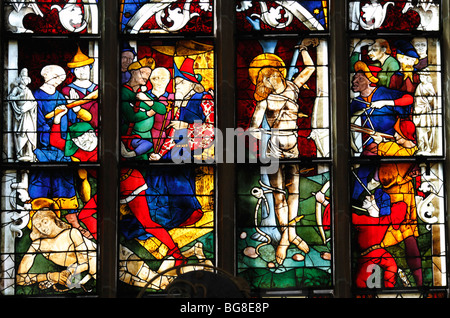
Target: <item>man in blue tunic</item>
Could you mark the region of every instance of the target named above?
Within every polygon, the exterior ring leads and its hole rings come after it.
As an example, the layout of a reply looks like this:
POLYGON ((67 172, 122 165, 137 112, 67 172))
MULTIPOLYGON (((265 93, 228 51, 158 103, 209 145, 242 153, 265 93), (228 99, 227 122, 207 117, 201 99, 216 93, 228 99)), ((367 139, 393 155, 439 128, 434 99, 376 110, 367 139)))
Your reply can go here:
MULTIPOLYGON (((400 91, 386 88, 387 87, 377 86, 378 80, 375 74, 378 69, 374 67, 368 66, 363 62, 359 61, 355 65, 355 74, 352 81, 352 91, 359 93, 358 97, 354 98, 350 105, 350 112, 352 115, 351 123, 354 124, 359 117, 361 121, 361 127, 370 129, 376 132, 393 136, 394 132, 394 126, 398 118, 407 118, 411 115, 413 100, 413 96, 400 91)), ((363 148, 362 155, 371 155, 371 146, 373 139, 366 135, 363 148)), ((353 149, 359 153, 360 149, 353 149)))
MULTIPOLYGON (((367 66, 364 62, 358 61, 355 65, 355 74, 352 81, 352 91, 360 93, 358 97, 354 98, 350 105, 350 111, 352 115, 351 122, 354 125, 360 119, 360 132, 367 128, 372 134, 376 132, 391 136, 393 136, 395 132, 394 126, 399 118, 407 118, 411 115, 413 100, 413 96, 409 94, 377 85, 378 80, 375 73, 381 69, 370 66, 367 66)), ((358 170, 357 177, 360 181, 355 183, 353 194, 353 199, 357 200, 363 192, 364 194, 368 184, 375 178, 376 182, 376 172, 373 167, 361 166, 358 170)), ((376 144, 368 133, 363 133, 363 137, 362 156, 376 155, 376 144)), ((361 152, 361 149, 354 144, 351 145, 356 152, 361 152)))

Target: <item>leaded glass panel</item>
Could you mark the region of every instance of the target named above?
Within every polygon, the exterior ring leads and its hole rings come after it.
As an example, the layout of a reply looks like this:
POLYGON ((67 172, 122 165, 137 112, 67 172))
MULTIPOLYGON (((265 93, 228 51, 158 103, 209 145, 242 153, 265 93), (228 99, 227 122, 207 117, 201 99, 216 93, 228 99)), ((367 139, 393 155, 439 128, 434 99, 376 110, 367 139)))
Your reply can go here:
POLYGON ((6 30, 13 33, 29 33, 50 35, 73 34, 96 34, 99 32, 98 13, 98 0, 92 0, 4 0, 3 5, 5 10, 4 18, 6 30))
POLYGON ((97 255, 97 171, 93 169, 55 169, 2 170, 2 203, 1 212, 2 240, 1 248, 2 272, 0 282, 2 295, 40 296, 49 295, 83 295, 96 293, 97 255))
POLYGON ((176 41, 124 43, 122 51, 122 70, 121 105, 120 109, 121 119, 121 155, 124 160, 145 160, 175 162, 193 162, 206 161, 210 163, 214 160, 214 50, 212 43, 208 41, 181 40, 176 41))
POLYGON ((5 86, 4 114, 2 128, 3 134, 3 160, 11 162, 97 162, 99 113, 98 106, 98 50, 97 43, 93 41, 81 41, 77 43, 60 40, 28 39, 30 40, 9 40, 5 55, 5 82, 9 85, 5 86))
POLYGON ((387 37, 385 38, 356 38, 351 41, 350 75, 351 87, 350 95, 351 101, 350 106, 353 156, 440 156, 444 154, 443 141, 443 126, 440 43, 438 39, 430 37, 398 38, 387 37), (401 150, 394 143, 405 145, 401 150))
POLYGON ((332 270, 330 182, 330 165, 314 163, 316 159, 326 160, 331 158, 328 50, 328 42, 326 37, 309 36, 311 32, 328 32, 328 1, 236 1, 236 26, 240 36, 236 43, 236 76, 238 89, 236 93, 236 124, 239 145, 236 150, 238 183, 236 197, 238 275, 248 282, 252 291, 260 290, 277 292, 296 289, 301 293, 307 288, 326 289, 332 286, 332 270), (305 164, 303 158, 313 163, 305 164))
POLYGON ((308 166, 300 164, 281 164, 277 173, 269 173, 263 165, 243 166, 238 169, 239 179, 236 201, 237 211, 237 221, 238 275, 246 279, 252 289, 264 290, 283 289, 304 289, 308 288, 323 289, 332 287, 332 250, 331 229, 332 225, 330 175, 329 165, 321 164, 308 166))
POLYGON ((390 162, 373 165, 362 164, 352 166, 352 239, 354 243, 352 260, 354 286, 362 290, 428 288, 447 286, 445 227, 444 186, 444 176, 443 165, 439 163, 390 162))
POLYGON ((119 266, 120 292, 135 294, 145 288, 150 292, 161 291, 180 274, 196 270, 202 270, 211 271, 214 263, 215 253, 214 243, 215 211, 214 193, 215 189, 214 173, 214 167, 210 166, 198 165, 188 167, 184 165, 152 165, 145 168, 122 167, 120 174, 120 204, 119 227, 120 231, 119 266), (176 270, 173 266, 182 266, 176 270))
POLYGON ((438 159, 445 155, 443 140, 444 128, 440 38, 436 31, 440 31, 440 1, 349 1, 349 30, 366 33, 350 39, 349 88, 352 159, 351 170, 352 237, 354 244, 352 252, 353 283, 360 294, 379 294, 383 297, 392 290, 400 294, 417 293, 429 288, 447 287, 446 254, 444 171, 443 163, 438 159), (400 37, 394 33, 409 33, 400 37))
POLYGON ((358 1, 348 0, 348 19, 349 23, 348 28, 353 31, 381 31, 379 32, 392 31, 408 32, 415 31, 436 31, 440 30, 441 23, 440 0, 414 1, 410 0, 394 1, 372 0, 358 1))
POLYGON ((212 35, 214 28, 213 10, 214 4, 212 0, 122 0, 120 6, 120 20, 121 32, 128 34, 146 33, 159 34, 205 34, 212 35))
POLYGON ((215 263, 215 136, 215 62, 213 34, 213 15, 214 1, 206 0, 168 1, 121 1, 120 29, 124 37, 121 43, 120 138, 120 153, 121 159, 119 191, 120 204, 119 225, 119 293, 125 295, 157 292, 172 293, 165 288, 181 274, 199 270, 212 271, 215 263), (159 39, 148 40, 147 33, 160 35, 159 39), (178 35, 176 39, 170 39, 170 35, 178 35))
POLYGON ((261 158, 275 156, 280 159, 289 159, 305 157, 312 158, 330 158, 330 132, 328 70, 328 50, 326 40, 316 38, 310 39, 284 38, 282 39, 242 40, 237 43, 237 84, 239 88, 237 92, 237 127, 248 132, 247 153, 252 158, 261 158), (284 147, 284 153, 278 157, 276 147, 284 147))

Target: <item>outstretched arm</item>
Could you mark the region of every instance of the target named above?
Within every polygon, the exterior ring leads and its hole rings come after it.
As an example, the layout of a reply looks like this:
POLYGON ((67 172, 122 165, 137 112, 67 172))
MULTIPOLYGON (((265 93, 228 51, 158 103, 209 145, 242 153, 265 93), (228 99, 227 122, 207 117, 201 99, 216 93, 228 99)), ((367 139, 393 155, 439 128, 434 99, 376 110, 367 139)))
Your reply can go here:
POLYGON ((37 283, 46 284, 64 283, 66 281, 69 274, 67 271, 58 272, 38 273, 29 273, 29 271, 32 267, 36 256, 39 251, 38 242, 33 242, 25 255, 22 259, 17 272, 17 277, 16 275, 18 285, 29 285, 37 283))
POLYGON ((316 46, 318 45, 319 41, 318 39, 304 39, 298 48, 301 53, 302 57, 305 67, 300 73, 293 81, 297 86, 297 87, 301 88, 309 79, 314 72, 315 71, 315 67, 314 62, 311 57, 307 49, 307 47, 311 45, 315 47, 316 46))
POLYGON ((22 259, 19 265, 17 273, 17 277, 16 277, 18 285, 29 285, 46 280, 46 274, 33 274, 29 273, 29 271, 33 265, 36 255, 36 250, 32 244, 29 248, 27 252, 22 259))

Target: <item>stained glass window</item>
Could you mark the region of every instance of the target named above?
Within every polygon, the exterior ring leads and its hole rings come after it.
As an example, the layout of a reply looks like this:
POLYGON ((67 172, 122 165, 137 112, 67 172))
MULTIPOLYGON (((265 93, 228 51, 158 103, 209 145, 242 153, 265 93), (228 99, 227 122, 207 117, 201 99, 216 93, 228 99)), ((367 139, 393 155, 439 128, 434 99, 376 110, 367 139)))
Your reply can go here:
POLYGON ((97 1, 4 1, 2 11, 4 15, 3 36, 4 86, 2 98, 2 192, 1 218, 2 230, 1 253, 2 260, 1 295, 53 296, 58 295, 97 295, 98 252, 97 197, 100 128, 99 93, 99 43, 91 35, 98 33, 97 1))
POLYGON ((0 294, 6 298, 91 298, 146 297, 153 309, 164 298, 172 299, 164 311, 189 311, 193 308, 179 307, 174 297, 252 297, 255 303, 283 297, 282 307, 299 298, 447 298, 448 292, 447 146, 449 130, 446 121, 449 19, 448 0, 371 0, 357 1, 287 0, 273 1, 251 0, 4 0, 0 6, 2 75, 1 82, 0 237, 0 294))
MULTIPOLYGON (((275 40, 241 40, 237 47, 237 81, 240 88, 237 92, 237 123, 238 127, 248 131, 254 129, 261 128, 268 132, 263 132, 266 136, 260 138, 269 138, 270 128, 279 130, 286 134, 288 130, 292 132, 291 140, 293 150, 283 158, 298 158, 302 157, 315 158, 321 157, 330 158, 330 144, 329 131, 330 123, 328 107, 328 51, 326 39, 310 39, 284 38, 275 40), (264 115, 264 108, 268 102, 264 104, 264 97, 271 93, 263 85, 264 72, 273 70, 274 75, 269 73, 265 76, 277 76, 285 80, 292 89, 291 96, 281 97, 270 95, 270 99, 285 101, 293 100, 296 116, 292 126, 284 127, 279 123, 274 126, 273 122, 276 121, 276 113, 271 120, 268 115, 264 115), (298 46, 305 47, 309 47, 299 52, 298 46), (297 102, 298 98, 302 102, 297 102)), ((247 155, 262 156, 266 150, 260 148, 256 138, 248 142, 248 148, 247 155)), ((280 113, 279 122, 287 122, 293 115, 287 114, 284 119, 280 113)))
POLYGON ((192 168, 178 166, 160 166, 156 169, 152 166, 142 169, 123 167, 120 173, 120 212, 119 223, 120 235, 119 258, 119 275, 121 292, 135 292, 147 287, 149 291, 162 291, 181 273, 187 273, 194 270, 203 270, 210 271, 214 263, 214 168, 206 166, 200 166, 192 168), (178 271, 175 266, 182 266, 178 271))
POLYGON ((354 251, 353 258, 354 281, 356 288, 369 289, 395 289, 400 290, 409 288, 442 287, 447 285, 446 272, 445 224, 444 191, 444 178, 442 165, 437 163, 429 164, 418 164, 414 162, 400 162, 396 161, 377 165, 353 165, 352 170, 352 215, 354 251))
POLYGON ((441 158, 445 155, 443 139, 443 115, 441 73, 441 39, 433 31, 440 31, 440 1, 414 1, 350 1, 348 8, 351 34, 349 67, 350 99, 349 112, 353 163, 351 167, 352 239, 354 243, 352 257, 353 279, 354 286, 363 294, 379 291, 380 295, 391 290, 406 290, 406 293, 423 288, 439 288, 447 286, 445 229, 444 184, 443 161, 439 160, 431 162, 432 158, 441 158), (400 37, 393 32, 407 33, 400 37))
POLYGON ((180 274, 203 269, 209 272, 214 264, 215 252, 215 169, 213 164, 215 157, 215 55, 213 37, 197 39, 198 34, 212 34, 212 13, 213 1, 123 1, 121 5, 121 18, 123 39, 121 43, 120 134, 120 154, 122 163, 120 173, 120 205, 119 228, 120 241, 119 274, 121 293, 136 293, 141 289, 150 292, 165 292, 166 286, 180 274), (189 39, 171 39, 163 36, 171 33, 190 35, 189 39), (164 37, 157 40, 149 40, 145 33, 158 33, 164 37), (166 270, 181 265, 181 272, 166 270), (128 35, 138 33, 137 39, 128 35), (131 161, 138 167, 130 166, 131 161))
POLYGON ((328 164, 306 165, 301 163, 300 158, 314 160, 320 158, 330 159, 330 123, 327 37, 309 37, 310 31, 327 31, 328 1, 238 1, 236 7, 237 29, 244 31, 236 45, 237 81, 237 127, 246 133, 246 159, 256 164, 249 166, 245 165, 237 171, 240 180, 237 191, 237 235, 238 275, 246 279, 252 290, 277 290, 299 288, 310 288, 325 289, 332 287, 331 272, 332 245, 330 231, 331 220, 330 189, 330 170, 328 164), (264 35, 259 39, 246 39, 245 33, 264 35), (264 36, 277 33, 276 37, 264 36), (294 32, 301 35, 292 36, 294 32))
POLYGON ((2 295, 23 295, 34 296, 38 295, 87 294, 96 293, 97 257, 97 243, 96 170, 50 169, 43 170, 33 169, 28 171, 18 170, 5 170, 2 174, 2 290, 2 295))
POLYGON ((259 166, 248 167, 243 165, 238 171, 240 181, 238 186, 236 202, 238 215, 237 224, 238 275, 246 279, 252 289, 265 290, 303 288, 311 288, 326 289, 332 287, 332 267, 330 174, 329 165, 321 165, 309 166, 298 164, 283 164, 280 168, 280 173, 262 174, 259 166), (284 230, 294 237, 291 242, 283 241, 284 230), (282 185, 277 185, 277 179, 282 179, 281 174, 285 175, 284 184, 286 190, 280 189, 282 185), (283 205, 284 211, 277 210, 277 206, 283 205), (282 218, 286 219, 286 225, 281 224, 282 218))

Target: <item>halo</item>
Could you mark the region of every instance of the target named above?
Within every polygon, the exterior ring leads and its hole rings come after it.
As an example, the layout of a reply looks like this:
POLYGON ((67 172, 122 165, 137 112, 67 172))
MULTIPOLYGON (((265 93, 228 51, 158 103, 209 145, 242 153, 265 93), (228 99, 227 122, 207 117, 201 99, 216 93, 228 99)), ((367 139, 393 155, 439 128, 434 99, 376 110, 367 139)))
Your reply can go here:
POLYGON ((252 82, 252 83, 256 85, 256 80, 259 72, 262 68, 267 67, 273 67, 279 69, 285 79, 287 75, 287 70, 284 62, 280 57, 274 54, 268 53, 264 53, 255 57, 251 62, 249 66, 249 76, 252 82))
POLYGON ((43 197, 38 197, 40 198, 33 199, 31 202, 32 209, 30 212, 30 218, 28 223, 27 225, 31 230, 32 224, 32 217, 35 213, 36 211, 41 209, 44 208, 48 208, 54 212, 57 216, 59 218, 61 217, 61 213, 58 205, 57 202, 52 199, 47 198, 43 197))

